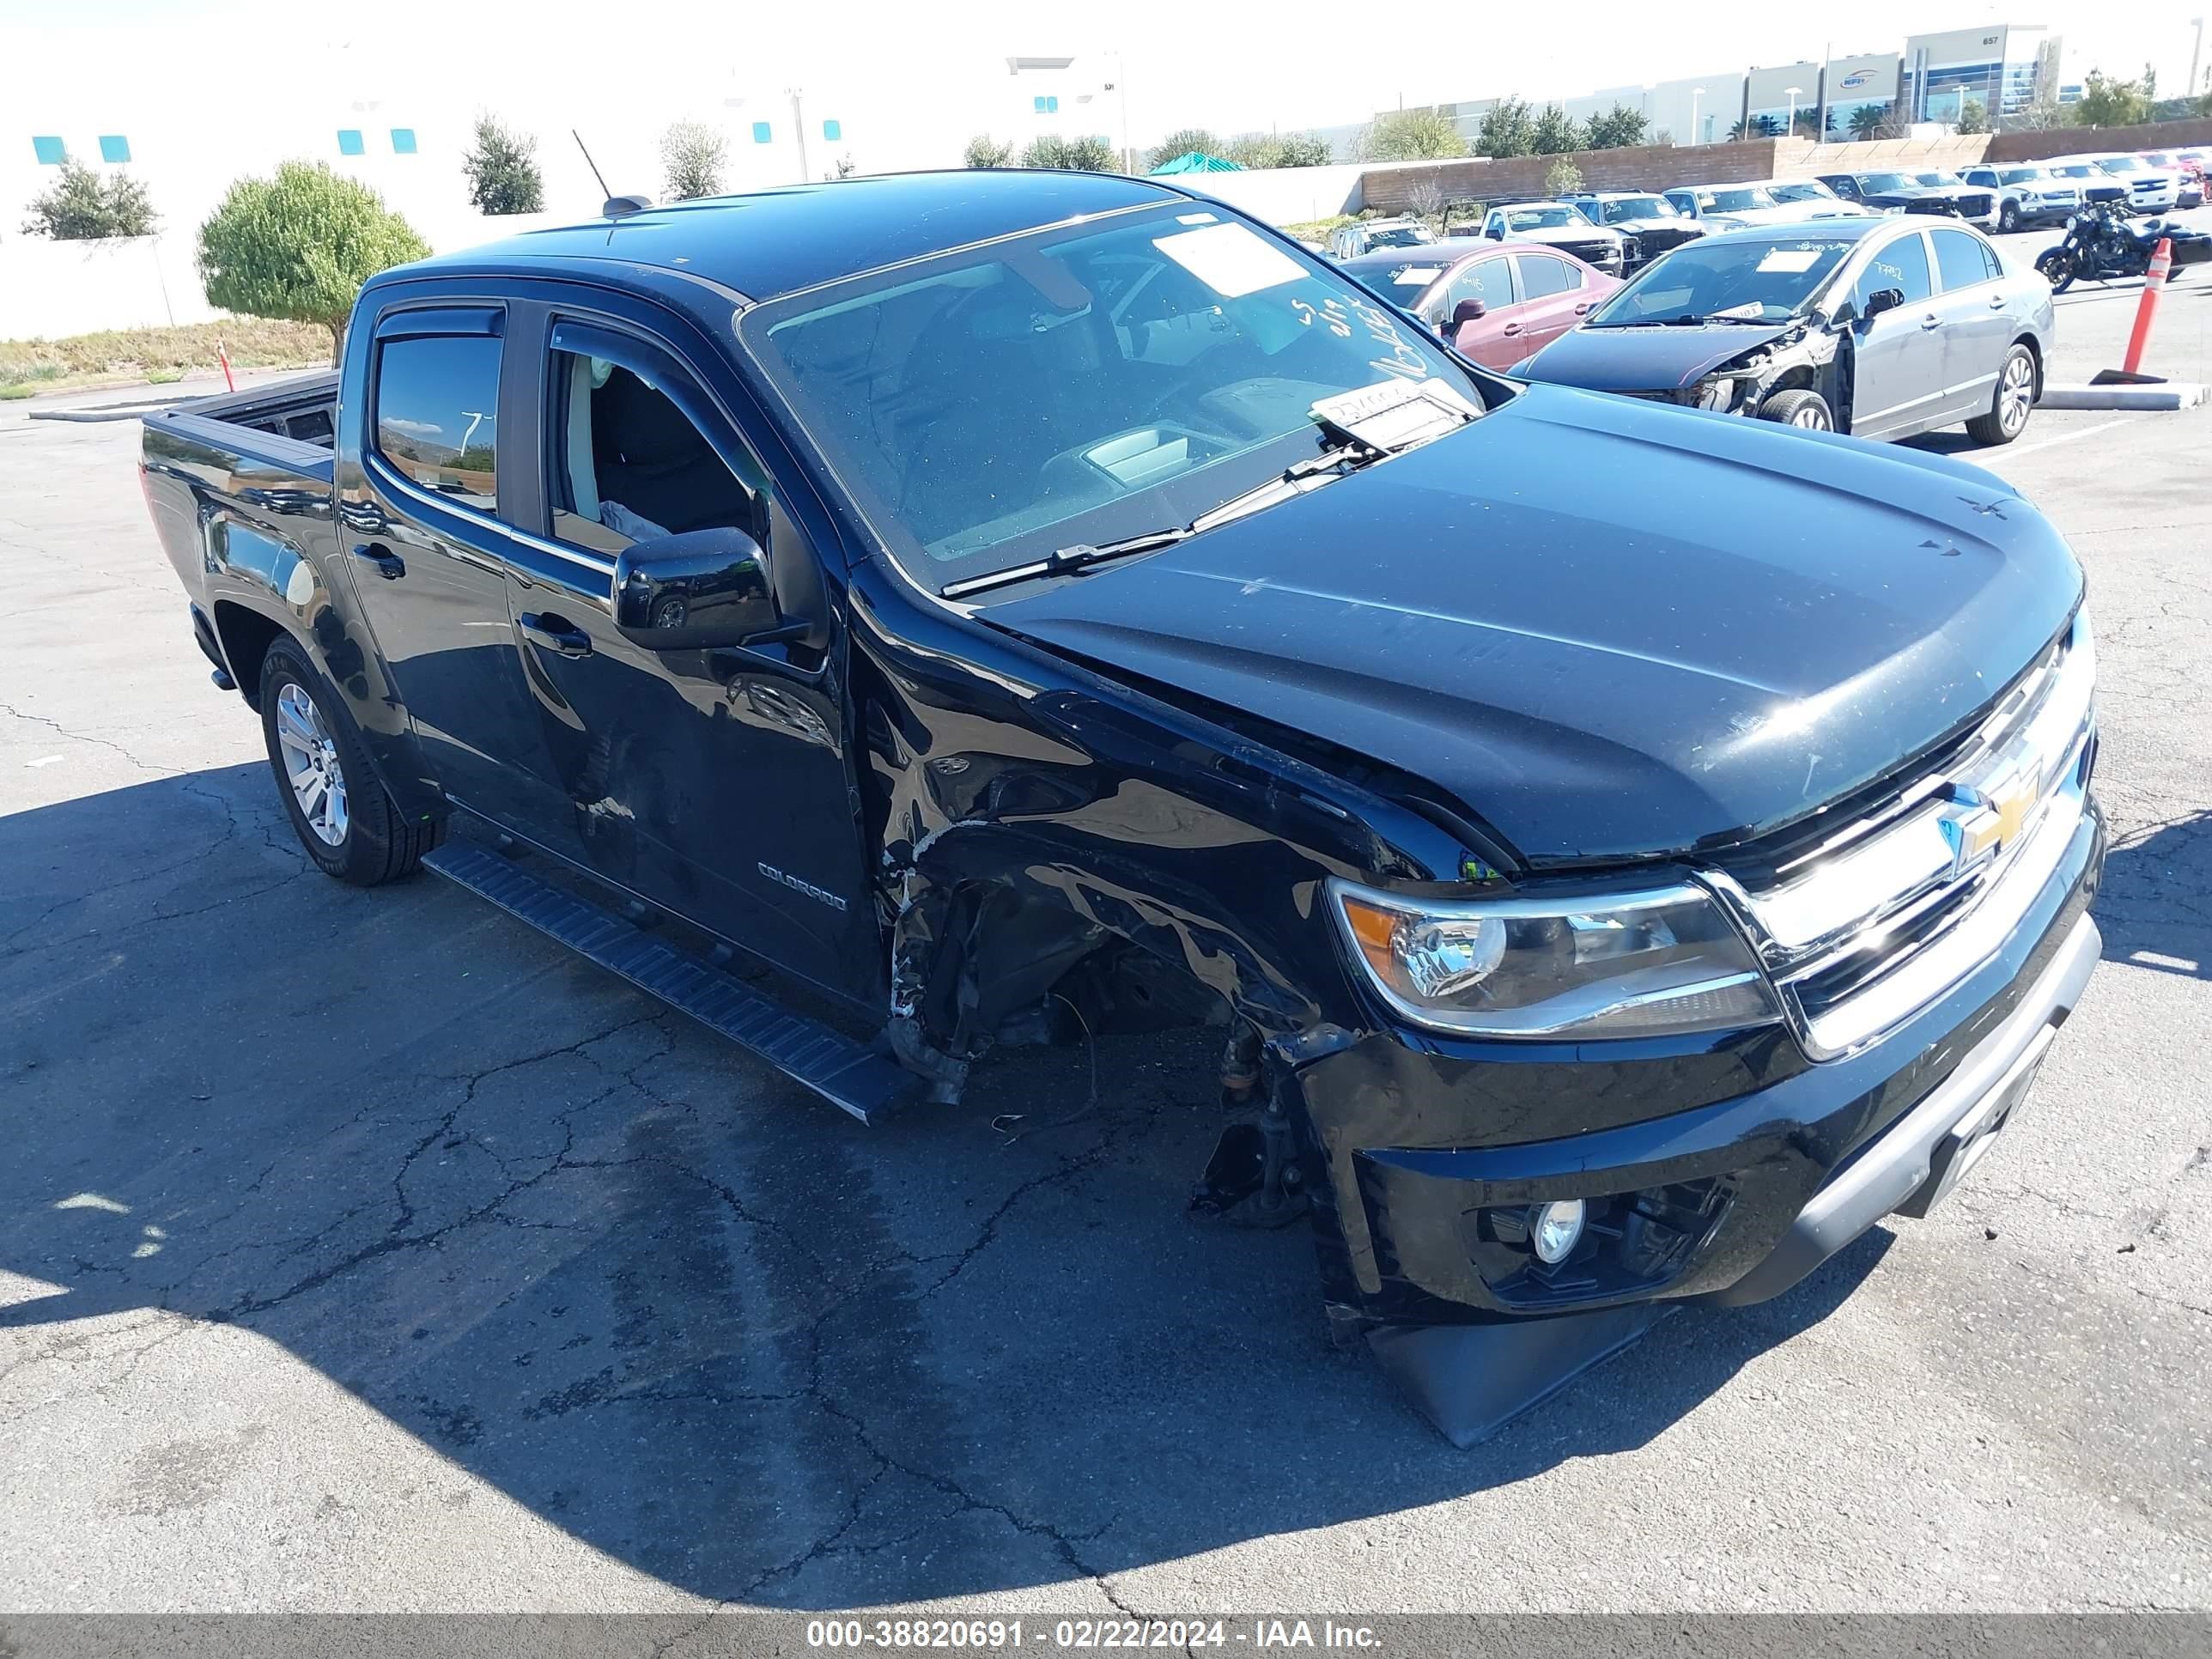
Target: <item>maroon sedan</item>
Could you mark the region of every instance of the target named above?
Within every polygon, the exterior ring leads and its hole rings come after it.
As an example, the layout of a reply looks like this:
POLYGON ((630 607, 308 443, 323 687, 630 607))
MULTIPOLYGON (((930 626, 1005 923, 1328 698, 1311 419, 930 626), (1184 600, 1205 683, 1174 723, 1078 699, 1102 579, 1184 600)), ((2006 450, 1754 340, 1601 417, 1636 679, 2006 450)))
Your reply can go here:
POLYGON ((1533 246, 1464 237, 1413 247, 1382 250, 1343 261, 1340 267, 1451 339, 1457 351, 1486 367, 1505 370, 1574 326, 1621 283, 1561 251, 1533 246))

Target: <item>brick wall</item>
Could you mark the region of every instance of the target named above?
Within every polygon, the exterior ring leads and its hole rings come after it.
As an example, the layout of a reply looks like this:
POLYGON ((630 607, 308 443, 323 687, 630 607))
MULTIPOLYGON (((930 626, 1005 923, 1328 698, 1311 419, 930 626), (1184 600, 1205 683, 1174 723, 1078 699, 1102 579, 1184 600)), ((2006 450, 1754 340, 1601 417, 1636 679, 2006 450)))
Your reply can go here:
POLYGON ((1980 163, 1985 159, 1992 140, 1988 135, 1953 135, 1937 138, 1814 143, 1804 141, 1784 143, 1780 177, 1808 176, 1820 173, 1854 172, 1935 167, 1955 170, 1980 163))
POLYGON ((1735 143, 1698 146, 1652 146, 1501 159, 1477 158, 1394 165, 1369 170, 1362 182, 1364 206, 1389 214, 1407 211, 1422 187, 1433 185, 1447 201, 1500 201, 1544 198, 1544 179, 1557 161, 1571 161, 1582 171, 1584 189, 1596 191, 1662 190, 1677 185, 1724 183, 1774 176, 1776 147, 1788 141, 1757 140, 1735 143))
POLYGON ((1990 142, 1988 158, 1994 162, 2025 162, 2066 154, 2170 149, 2212 145, 2212 119, 2199 118, 2116 128, 2060 128, 2040 131, 2019 131, 1997 134, 1990 142))

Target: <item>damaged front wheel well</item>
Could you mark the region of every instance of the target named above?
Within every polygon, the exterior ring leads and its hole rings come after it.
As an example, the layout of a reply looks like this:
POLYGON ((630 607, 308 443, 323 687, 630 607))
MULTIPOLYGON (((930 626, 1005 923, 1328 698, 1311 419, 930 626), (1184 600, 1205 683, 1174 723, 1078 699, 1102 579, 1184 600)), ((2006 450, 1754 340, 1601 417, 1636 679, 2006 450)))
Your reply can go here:
POLYGON ((895 971, 900 1010, 916 1018, 933 1046, 962 1060, 975 1058, 996 1042, 1067 1042, 1090 1036, 1229 1024, 1234 1016, 1229 1000, 1178 962, 1168 960, 1098 922, 1049 900, 995 882, 968 881, 933 893, 902 915, 895 971))

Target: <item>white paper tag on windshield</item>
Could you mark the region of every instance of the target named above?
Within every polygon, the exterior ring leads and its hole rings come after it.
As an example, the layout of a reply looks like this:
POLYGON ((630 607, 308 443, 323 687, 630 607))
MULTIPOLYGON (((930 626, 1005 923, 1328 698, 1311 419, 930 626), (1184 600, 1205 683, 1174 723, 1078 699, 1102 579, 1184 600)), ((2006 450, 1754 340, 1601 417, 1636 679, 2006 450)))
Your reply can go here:
POLYGON ((1234 298, 1304 277, 1307 273, 1296 261, 1242 224, 1223 223, 1154 239, 1154 246, 1224 297, 1234 298))
POLYGON ((1820 256, 1820 250, 1800 250, 1778 248, 1771 251, 1763 257, 1756 269, 1763 272, 1801 273, 1811 269, 1820 256))
POLYGON ((1441 434, 1477 417, 1481 411, 1445 382, 1433 378, 1417 383, 1395 378, 1316 401, 1311 406, 1311 414, 1376 449, 1390 452, 1441 434))
POLYGON ((1403 286, 1417 286, 1428 284, 1442 274, 1443 268, 1437 266, 1415 266, 1401 270, 1391 278, 1395 284, 1403 286))

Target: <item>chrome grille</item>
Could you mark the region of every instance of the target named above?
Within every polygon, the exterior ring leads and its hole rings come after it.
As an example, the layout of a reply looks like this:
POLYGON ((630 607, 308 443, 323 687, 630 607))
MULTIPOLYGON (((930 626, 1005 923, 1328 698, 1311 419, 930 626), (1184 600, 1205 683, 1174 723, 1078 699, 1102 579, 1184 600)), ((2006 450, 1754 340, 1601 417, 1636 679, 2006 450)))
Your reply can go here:
POLYGON ((1808 1052, 1821 1060, 1854 1053, 1884 1037, 1994 955, 2057 866, 2081 818, 2094 745, 2093 638, 2086 612, 1941 766, 1860 819, 1771 869, 1705 876, 1749 934, 1808 1052))

